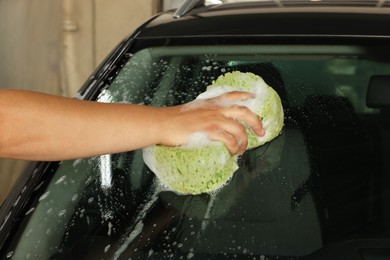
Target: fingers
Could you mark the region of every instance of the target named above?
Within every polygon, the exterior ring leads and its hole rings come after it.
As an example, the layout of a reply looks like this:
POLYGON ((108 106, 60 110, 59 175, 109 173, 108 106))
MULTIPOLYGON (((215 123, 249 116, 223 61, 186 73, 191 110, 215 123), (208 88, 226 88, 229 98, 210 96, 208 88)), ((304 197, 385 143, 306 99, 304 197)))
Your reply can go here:
POLYGON ((256 135, 260 136, 264 136, 265 133, 262 124, 261 119, 254 113, 249 109, 247 107, 234 105, 234 106, 227 107, 223 108, 223 112, 226 117, 240 121, 244 123, 250 127, 256 135))
MULTIPOLYGON (((259 136, 263 136, 265 133, 260 119, 257 115, 252 112, 247 108, 243 106, 231 105, 233 106, 225 106, 224 115, 227 117, 245 122, 251 129, 252 127, 253 132, 259 136)), ((233 91, 221 95, 209 100, 212 102, 225 102, 242 101, 257 97, 254 93, 239 91, 233 91)))
MULTIPOLYGON (((260 118, 248 108, 244 106, 234 105, 225 105, 223 106, 218 106, 217 111, 226 119, 217 123, 219 127, 217 131, 211 131, 209 138, 215 140, 222 141, 233 155, 239 153, 243 153, 247 146, 248 141, 247 138, 247 134, 243 125, 244 124, 251 128, 254 133, 259 136, 264 136, 265 133, 260 118)), ((255 97, 255 94, 249 92, 237 91, 229 92, 209 100, 210 102, 218 104, 218 102, 230 102, 247 100, 255 97)))
POLYGON ((208 137, 210 140, 219 141, 223 142, 232 155, 238 154, 242 154, 246 149, 248 142, 247 134, 244 126, 240 123, 238 121, 227 118, 225 118, 219 122, 215 122, 215 126, 214 124, 211 130, 210 128, 208 132, 209 133, 208 137))
POLYGON ((218 102, 239 101, 243 101, 252 98, 254 98, 256 95, 253 93, 241 91, 231 91, 233 92, 229 92, 216 97, 210 100, 212 100, 218 102))
POLYGON ((209 139, 214 140, 222 141, 233 155, 240 153, 241 154, 245 151, 248 143, 248 139, 246 131, 243 122, 247 125, 259 136, 264 136, 264 130, 261 121, 257 115, 249 110, 248 108, 240 106, 232 106, 228 107, 220 107, 218 112, 219 112, 221 116, 218 120, 214 119, 214 123, 215 123, 209 131, 209 139))

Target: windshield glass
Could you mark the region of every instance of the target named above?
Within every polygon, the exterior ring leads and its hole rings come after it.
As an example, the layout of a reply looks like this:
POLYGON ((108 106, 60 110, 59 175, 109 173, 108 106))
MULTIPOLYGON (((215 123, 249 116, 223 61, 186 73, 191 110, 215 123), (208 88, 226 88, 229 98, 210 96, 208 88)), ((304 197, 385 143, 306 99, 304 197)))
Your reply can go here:
POLYGON ((238 160, 239 168, 227 185, 214 194, 180 195, 163 187, 144 162, 140 150, 132 152, 61 162, 45 191, 28 212, 17 237, 9 251, 9 256, 18 259, 210 259, 221 257, 267 259, 273 256, 302 256, 310 254, 332 243, 349 239, 390 238, 390 198, 389 117, 385 109, 374 109, 366 106, 366 92, 372 75, 390 75, 390 63, 371 55, 370 48, 362 46, 322 46, 290 45, 286 46, 248 45, 221 46, 151 47, 132 54, 114 79, 99 95, 98 101, 166 106, 181 104, 193 100, 220 75, 233 71, 251 72, 260 76, 277 91, 282 99, 285 117, 285 125, 280 135, 270 143, 245 153, 238 160))

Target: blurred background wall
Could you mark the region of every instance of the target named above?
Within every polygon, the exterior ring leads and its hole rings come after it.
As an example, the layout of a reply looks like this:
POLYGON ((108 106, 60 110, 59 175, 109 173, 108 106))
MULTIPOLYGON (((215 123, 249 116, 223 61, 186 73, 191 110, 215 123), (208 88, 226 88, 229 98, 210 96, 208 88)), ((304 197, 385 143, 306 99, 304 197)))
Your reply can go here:
MULTIPOLYGON (((183 0, 28 0, 0 0, 0 88, 28 89, 47 93, 72 97, 101 61, 114 47, 121 40, 149 18, 163 9, 168 9, 182 2, 183 0)), ((23 169, 28 162, 0 159, 0 205, 23 169)))

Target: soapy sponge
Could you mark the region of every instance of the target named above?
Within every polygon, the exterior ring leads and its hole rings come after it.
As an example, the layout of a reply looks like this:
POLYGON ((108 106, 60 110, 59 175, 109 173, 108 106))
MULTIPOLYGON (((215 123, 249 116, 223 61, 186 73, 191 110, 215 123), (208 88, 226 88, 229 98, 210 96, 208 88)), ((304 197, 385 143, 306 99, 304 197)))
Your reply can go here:
MULTIPOLYGON (((220 188, 232 178, 234 172, 238 169, 237 156, 232 156, 226 147, 220 142, 212 141, 200 133, 193 136, 188 144, 178 147, 170 147, 158 145, 153 146, 143 149, 143 157, 146 164, 156 175, 164 186, 173 191, 183 194, 196 194, 212 192, 220 188)), ((236 91, 246 91, 256 94, 255 98, 242 101, 230 102, 222 105, 239 105, 247 107, 261 118, 266 134, 262 137, 256 136, 249 127, 245 126, 248 136, 248 145, 247 149, 252 149, 272 140, 279 135, 283 126, 283 121, 284 117, 282 104, 279 95, 258 76, 252 73, 244 73, 236 71, 222 75, 209 86, 206 91, 199 95, 194 102, 215 97, 227 92, 236 91)))

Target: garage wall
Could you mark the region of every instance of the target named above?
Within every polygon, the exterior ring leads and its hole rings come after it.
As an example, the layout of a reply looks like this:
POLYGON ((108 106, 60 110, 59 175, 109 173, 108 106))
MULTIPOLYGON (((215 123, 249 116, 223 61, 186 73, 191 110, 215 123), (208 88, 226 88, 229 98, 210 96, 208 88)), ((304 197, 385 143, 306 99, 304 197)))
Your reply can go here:
MULTIPOLYGON (((34 90, 57 95, 73 96, 94 69, 116 44, 143 22, 161 9, 161 0, 155 0, 17 0, 0 0, 0 88, 12 88, 34 90)), ((0 159, 0 205, 13 184, 26 164, 24 161, 20 161, 0 159)))
POLYGON ((161 9, 161 1, 157 0, 87 0, 80 1, 73 0, 62 0, 63 20, 63 36, 64 46, 63 51, 65 76, 63 79, 63 87, 66 91, 67 95, 73 96, 92 71, 124 37, 131 33, 140 25, 155 14, 161 9))
POLYGON ((184 1, 182 0, 163 0, 162 9, 162 10, 166 10, 175 9, 179 7, 183 4, 184 1))
MULTIPOLYGON (((63 94, 60 82, 60 57, 59 46, 61 46, 61 19, 61 1, 57 0, 0 0, 0 88, 13 88, 35 90, 53 94, 63 94)), ((16 161, 0 159, 0 204, 26 164, 24 161, 16 161)))

